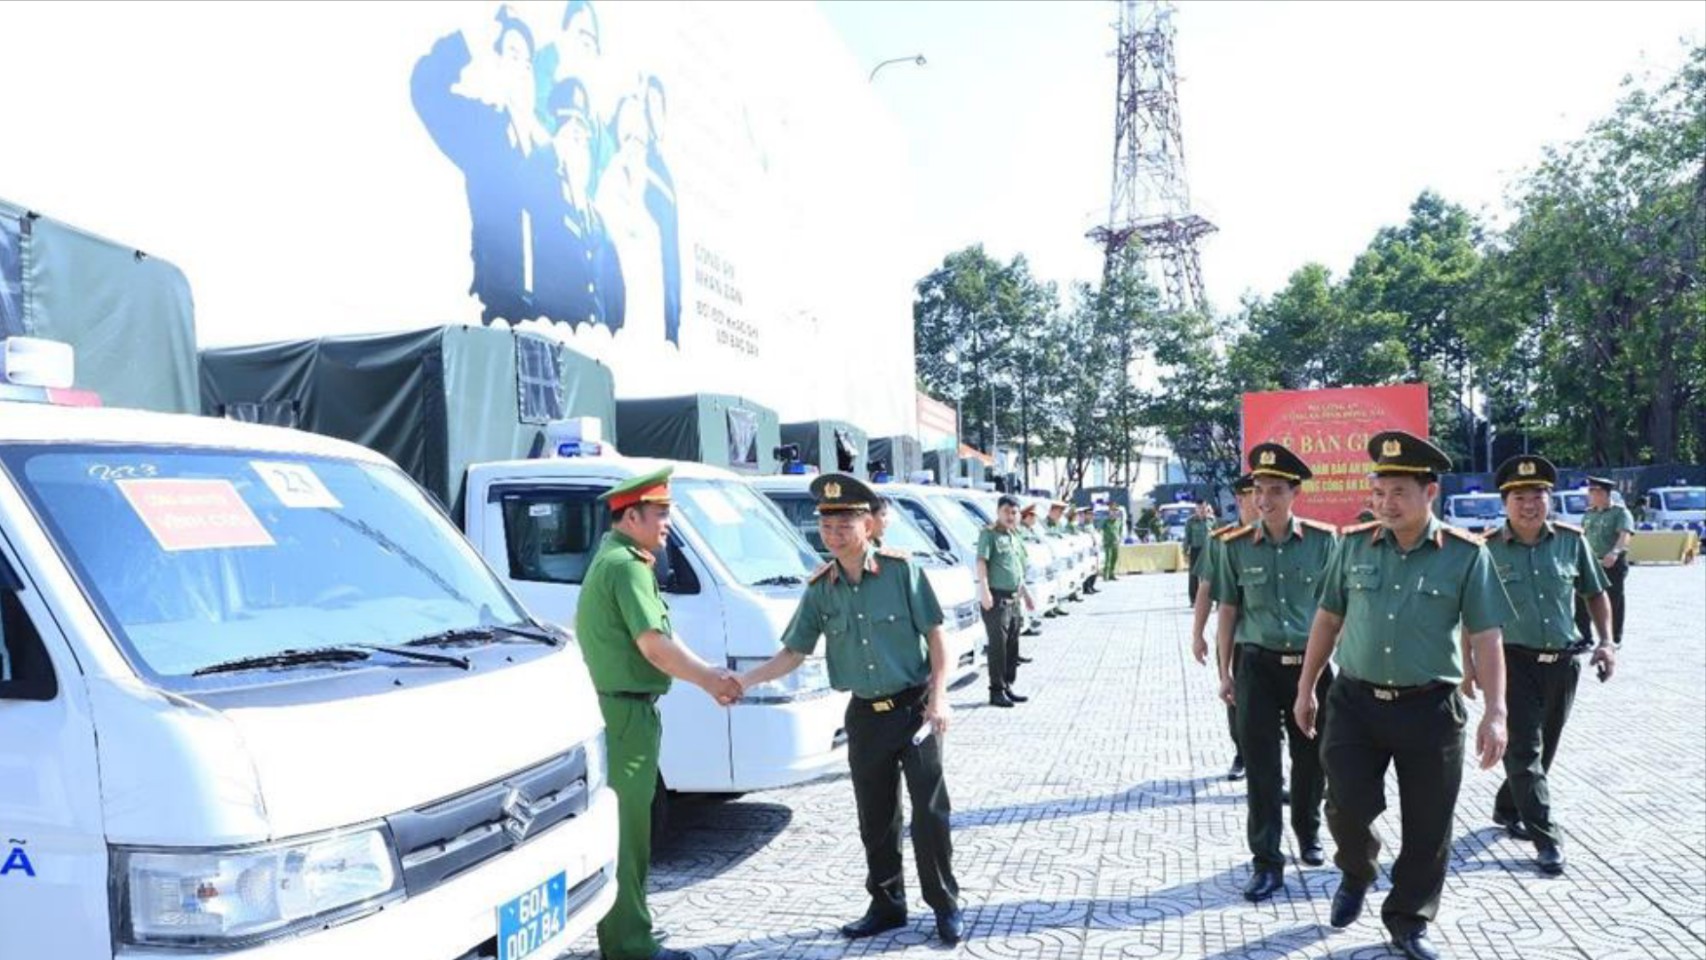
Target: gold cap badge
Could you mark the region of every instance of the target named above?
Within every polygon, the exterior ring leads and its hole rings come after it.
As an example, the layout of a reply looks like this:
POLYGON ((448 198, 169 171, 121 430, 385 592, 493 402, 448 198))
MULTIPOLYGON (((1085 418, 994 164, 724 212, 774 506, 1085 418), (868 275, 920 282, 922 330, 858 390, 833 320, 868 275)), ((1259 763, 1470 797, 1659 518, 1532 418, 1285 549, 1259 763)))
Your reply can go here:
POLYGON ((1402 455, 1402 446, 1399 440, 1392 439, 1384 441, 1381 450, 1381 457, 1397 457, 1402 455))
POLYGON ((1537 472, 1535 463, 1531 461, 1523 461, 1518 464, 1517 470, 1518 476, 1533 476, 1537 472))
POLYGON ((1263 466, 1273 466, 1276 462, 1276 456, 1274 452, 1270 450, 1266 450, 1261 453, 1259 457, 1259 464, 1263 466))
POLYGON ((832 481, 825 484, 822 489, 825 497, 831 500, 839 500, 842 492, 840 484, 832 481))

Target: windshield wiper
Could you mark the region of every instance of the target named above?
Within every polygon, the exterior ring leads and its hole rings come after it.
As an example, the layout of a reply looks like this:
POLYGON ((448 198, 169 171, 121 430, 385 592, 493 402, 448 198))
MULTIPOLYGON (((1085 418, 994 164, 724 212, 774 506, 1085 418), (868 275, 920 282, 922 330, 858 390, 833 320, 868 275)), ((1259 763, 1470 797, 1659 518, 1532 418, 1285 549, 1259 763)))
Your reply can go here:
POLYGON ((318 649, 286 650, 278 653, 234 659, 200 667, 192 672, 192 676, 201 676, 219 673, 326 663, 346 663, 370 659, 371 653, 364 649, 348 647, 327 647, 318 649))
POLYGON ((382 645, 357 644, 359 649, 383 652, 395 656, 422 662, 435 663, 454 666, 464 670, 472 670, 472 665, 468 658, 382 645))
POLYGON ((491 625, 478 627, 457 628, 421 637, 404 643, 402 647, 443 646, 490 642, 497 640, 499 636, 510 636, 541 643, 554 647, 560 645, 560 639, 546 632, 530 628, 502 625, 491 625))
POLYGON ((795 585, 804 582, 803 578, 796 575, 788 575, 784 574, 765 578, 752 582, 749 586, 780 586, 795 585))

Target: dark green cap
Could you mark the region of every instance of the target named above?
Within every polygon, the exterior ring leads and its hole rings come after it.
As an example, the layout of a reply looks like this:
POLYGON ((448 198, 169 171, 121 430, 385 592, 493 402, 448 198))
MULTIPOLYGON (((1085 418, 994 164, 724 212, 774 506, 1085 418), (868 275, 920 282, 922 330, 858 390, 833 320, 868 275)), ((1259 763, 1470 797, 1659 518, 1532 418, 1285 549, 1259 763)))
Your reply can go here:
POLYGON ((1538 455, 1523 454, 1509 457, 1497 468, 1494 479, 1495 485, 1501 492, 1526 487, 1552 488, 1556 484, 1557 474, 1555 466, 1547 459, 1538 455))
POLYGON ((1404 431, 1394 430, 1374 434, 1367 446, 1367 454, 1375 465, 1372 472, 1377 476, 1389 475, 1434 476, 1451 471, 1452 463, 1448 455, 1428 441, 1404 431))
POLYGON ((1270 476, 1286 480, 1295 484, 1312 478, 1312 471, 1297 455, 1279 443, 1267 442, 1253 447, 1247 459, 1252 477, 1270 476))
POLYGON ((879 497, 871 487, 854 476, 840 473, 822 474, 811 483, 810 492, 817 501, 817 509, 819 513, 858 511, 871 511, 875 509, 879 497))

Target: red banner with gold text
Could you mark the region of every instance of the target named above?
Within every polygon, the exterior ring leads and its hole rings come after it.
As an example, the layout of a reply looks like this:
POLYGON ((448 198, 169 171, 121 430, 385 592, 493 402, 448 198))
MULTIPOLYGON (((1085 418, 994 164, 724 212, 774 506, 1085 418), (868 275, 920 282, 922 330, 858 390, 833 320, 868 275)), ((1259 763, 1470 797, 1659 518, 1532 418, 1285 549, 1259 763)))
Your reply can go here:
POLYGON ((1400 429, 1424 438, 1428 436, 1429 412, 1427 387, 1423 383, 1391 386, 1249 393, 1243 395, 1243 453, 1247 467, 1249 449, 1260 443, 1272 441, 1286 445, 1309 465, 1315 477, 1305 483, 1294 508, 1297 515, 1339 525, 1353 523, 1368 499, 1370 462, 1365 449, 1370 436, 1383 430, 1400 429))

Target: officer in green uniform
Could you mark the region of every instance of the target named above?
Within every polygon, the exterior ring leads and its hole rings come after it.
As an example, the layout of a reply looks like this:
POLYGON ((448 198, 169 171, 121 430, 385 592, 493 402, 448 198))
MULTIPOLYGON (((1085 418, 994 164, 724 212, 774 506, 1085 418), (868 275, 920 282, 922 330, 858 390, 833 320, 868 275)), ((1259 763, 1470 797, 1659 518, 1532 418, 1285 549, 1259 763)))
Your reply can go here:
MULTIPOLYGON (((1573 602, 1585 594, 1601 640, 1591 659, 1606 679, 1615 668, 1604 572, 1579 529, 1546 519, 1557 470, 1546 458, 1523 454, 1508 459, 1496 470, 1495 479, 1505 504, 1508 522, 1487 538, 1486 546, 1518 616, 1503 629, 1510 738, 1504 761, 1507 778, 1495 798, 1493 820, 1521 838, 1535 842, 1540 870, 1551 876, 1564 870, 1560 832, 1551 815, 1550 791, 1547 777, 1572 706, 1580 672, 1573 619, 1573 602)), ((1473 696, 1472 680, 1464 685, 1473 696)))
MULTIPOLYGON (((1198 581, 1198 589, 1193 612, 1193 655, 1199 664, 1207 665, 1208 651, 1205 630, 1214 601, 1210 574, 1214 568, 1215 558, 1227 536, 1237 532, 1242 525, 1256 522, 1259 518, 1254 505, 1254 477, 1246 472, 1232 482, 1239 523, 1220 528, 1212 532, 1195 571, 1198 581)), ((1227 773, 1228 781, 1243 780, 1247 771, 1240 743, 1236 706, 1229 702, 1226 707, 1229 736, 1234 747, 1234 757, 1227 773)))
MULTIPOLYGON (((1624 587, 1629 571, 1627 551, 1634 527, 1632 514, 1625 506, 1614 504, 1611 497, 1616 484, 1610 478, 1588 477, 1589 508, 1583 519, 1583 528, 1588 545, 1605 573, 1608 582, 1607 593, 1610 602, 1613 642, 1620 648, 1624 634, 1625 604, 1624 587)), ((1575 621, 1581 644, 1590 644, 1589 611, 1584 601, 1577 599, 1575 621)))
MULTIPOLYGON (((1064 519, 1068 504, 1060 501, 1051 501, 1048 514, 1044 522, 1044 535, 1054 541, 1058 549, 1067 549, 1067 538, 1071 531, 1070 520, 1064 519)), ((1061 600, 1081 601, 1082 584, 1073 580, 1071 593, 1061 600)), ((1062 604, 1059 615, 1069 615, 1062 604)))
POLYGON ((849 939, 873 936, 906 924, 907 902, 902 868, 900 787, 903 774, 912 805, 911 835, 925 900, 935 912, 937 936, 944 944, 958 943, 965 928, 951 863, 950 804, 943 776, 941 743, 951 716, 945 688, 950 667, 942 629, 943 613, 925 575, 902 551, 875 551, 868 539, 869 512, 877 496, 861 480, 842 474, 826 474, 813 481, 811 490, 818 503, 820 531, 834 558, 815 572, 782 639, 783 650, 742 677, 744 686, 775 680, 799 666, 825 636, 830 684, 852 694, 845 718, 849 764, 868 871, 866 887, 873 901, 864 917, 840 929, 849 939))
POLYGON ((1029 698, 1013 694, 1012 684, 1016 678, 1019 637, 1024 617, 1019 604, 1022 600, 1026 609, 1034 609, 1034 601, 1025 584, 1027 557, 1026 541, 1018 529, 1019 501, 1011 495, 1003 495, 998 502, 997 522, 981 531, 976 548, 978 581, 988 644, 987 670, 989 677, 989 698, 992 706, 1008 708, 1029 698))
POLYGON ((1103 579, 1110 582, 1117 579, 1116 571, 1118 556, 1124 526, 1121 508, 1110 502, 1101 530, 1103 553, 1103 579))
POLYGON ((658 947, 646 898, 651 846, 651 809, 657 785, 661 724, 656 701, 670 689, 672 676, 690 681, 726 705, 741 697, 742 687, 733 675, 706 665, 674 638, 668 612, 659 591, 653 570, 655 553, 666 546, 669 530, 669 467, 619 484, 600 496, 610 510, 610 524, 586 573, 576 611, 575 632, 598 696, 606 730, 609 782, 618 800, 619 830, 616 903, 598 924, 599 951, 606 960, 687 960, 689 953, 658 947))
MULTIPOLYGON (((1274 442, 1255 445, 1249 455, 1258 520, 1220 538, 1212 549, 1213 566, 1209 576, 1219 608, 1217 635, 1222 699, 1236 708, 1238 741, 1248 768, 1247 835, 1254 871, 1243 892, 1252 903, 1268 899, 1284 887, 1281 845, 1283 769, 1280 740, 1283 732, 1291 755, 1291 821, 1303 862, 1314 867, 1325 863, 1319 832, 1324 783, 1318 747, 1298 729, 1287 707, 1294 701, 1320 584, 1337 542, 1337 528, 1297 517, 1291 510, 1301 483, 1313 477, 1310 468, 1288 448, 1274 442)), ((1324 670, 1314 686, 1319 700, 1327 698, 1330 670, 1324 670)))
MULTIPOLYGON (((1090 506, 1082 506, 1077 509, 1077 532, 1095 537, 1097 533, 1093 517, 1094 509, 1090 506)), ((1100 592, 1096 582, 1100 574, 1100 567, 1096 567, 1087 577, 1084 582, 1083 590, 1086 596, 1100 592)))
POLYGON ((1198 561, 1206 548, 1209 535, 1215 528, 1213 518, 1206 501, 1196 502, 1194 513, 1186 523, 1184 529, 1184 547, 1187 558, 1188 569, 1187 584, 1189 601, 1194 604, 1197 595, 1199 582, 1198 561))
POLYGON ((1337 641, 1338 676, 1332 681, 1325 707, 1321 751, 1328 787, 1326 814, 1343 878, 1332 904, 1330 923, 1342 929, 1359 917, 1367 889, 1376 879, 1379 844, 1369 828, 1385 807, 1384 779, 1388 766, 1397 766, 1403 842, 1391 871, 1392 886, 1381 915, 1397 949, 1414 960, 1437 959, 1426 929, 1436 915, 1448 865, 1453 817, 1461 780, 1466 709, 1458 688, 1464 670, 1454 632, 1460 622, 1468 630, 1486 707, 1476 738, 1482 769, 1500 762, 1507 738, 1501 627, 1515 617, 1485 547, 1473 534, 1440 524, 1431 509, 1438 494, 1438 473, 1450 470, 1450 458, 1427 441, 1401 431, 1378 432, 1369 442, 1376 523, 1350 527, 1326 571, 1293 709, 1299 729, 1313 736, 1320 705, 1316 686, 1337 641))

